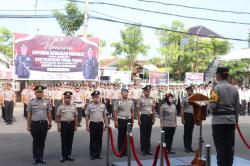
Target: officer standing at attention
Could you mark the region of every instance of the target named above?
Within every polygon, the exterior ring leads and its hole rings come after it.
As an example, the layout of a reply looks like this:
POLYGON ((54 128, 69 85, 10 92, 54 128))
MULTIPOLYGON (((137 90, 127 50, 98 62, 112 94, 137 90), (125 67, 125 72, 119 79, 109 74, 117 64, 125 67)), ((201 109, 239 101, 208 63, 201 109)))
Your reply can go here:
POLYGON ((239 94, 237 89, 232 85, 227 82, 229 74, 229 68, 225 67, 218 67, 216 73, 216 79, 218 83, 212 91, 208 107, 212 110, 212 131, 214 142, 216 148, 217 154, 217 162, 218 166, 232 166, 233 164, 234 151, 235 137, 235 124, 238 123, 238 115, 240 107, 239 100, 239 94))
POLYGON ((194 125, 195 121, 194 123, 193 109, 192 105, 190 105, 188 101, 188 97, 190 97, 193 93, 193 88, 194 87, 190 86, 186 88, 186 89, 188 96, 183 98, 181 104, 181 116, 182 122, 184 125, 184 136, 183 136, 185 152, 190 153, 190 152, 194 152, 192 148, 192 140, 194 125))
POLYGON ((76 108, 74 104, 71 104, 71 100, 72 92, 68 91, 67 91, 63 93, 64 97, 64 104, 63 104, 58 107, 56 115, 57 115, 57 122, 58 132, 62 133, 61 134, 61 141, 62 157, 61 162, 65 162, 66 160, 73 161, 75 160, 71 157, 71 156, 73 140, 74 136, 74 131, 78 130, 77 129, 78 113, 76 108))
POLYGON ((30 131, 33 138, 33 156, 34 160, 33 165, 36 165, 40 163, 45 164, 46 164, 46 162, 43 157, 44 153, 45 143, 47 132, 51 127, 51 105, 49 101, 44 99, 43 98, 43 93, 44 87, 39 85, 34 88, 35 92, 36 98, 32 100, 28 103, 27 110, 27 116, 28 114, 27 121, 27 130, 30 131))
MULTIPOLYGON (((121 92, 122 98, 117 100, 116 101, 114 105, 113 112, 114 118, 115 128, 118 128, 118 149, 120 153, 121 151, 121 150, 124 144, 124 140, 126 137, 127 127, 127 123, 131 123, 133 126, 134 120, 134 105, 132 100, 128 99, 128 94, 129 92, 127 88, 123 87, 121 90, 121 92)), ((123 155, 126 155, 126 151, 125 149, 125 154, 123 155)))
POLYGON ((13 114, 14 106, 16 102, 15 91, 11 89, 12 87, 11 83, 7 83, 7 88, 3 93, 3 105, 5 112, 5 117, 6 123, 7 125, 11 125, 13 120, 13 114))
POLYGON ((140 99, 138 100, 136 108, 137 108, 138 122, 139 127, 140 125, 140 135, 141 151, 143 156, 150 155, 152 155, 152 152, 150 152, 150 141, 152 129, 152 126, 155 122, 155 117, 156 113, 155 108, 155 102, 153 98, 151 97, 150 96, 151 85, 147 85, 143 88, 144 96, 140 99))
POLYGON ((88 105, 86 111, 86 129, 89 133, 90 131, 90 154, 91 160, 98 159, 102 159, 101 152, 102 148, 102 144, 103 130, 105 130, 107 127, 107 112, 106 108, 104 104, 100 102, 100 93, 99 91, 95 91, 91 93, 91 94, 93 101, 93 102, 88 105), (104 127, 105 124, 105 129, 104 127))
POLYGON ((75 105, 77 109, 78 115, 78 127, 81 127, 81 125, 80 125, 82 120, 83 114, 83 105, 84 107, 83 102, 83 97, 81 92, 80 91, 80 87, 78 86, 75 87, 75 92, 73 94, 72 98, 73 102, 75 105))

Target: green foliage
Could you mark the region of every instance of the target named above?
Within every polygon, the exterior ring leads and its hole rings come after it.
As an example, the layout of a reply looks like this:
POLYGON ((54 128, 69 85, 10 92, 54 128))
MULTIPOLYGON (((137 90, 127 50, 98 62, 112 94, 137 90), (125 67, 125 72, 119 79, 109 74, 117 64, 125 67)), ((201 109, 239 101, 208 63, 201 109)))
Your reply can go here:
MULTIPOLYGON (((184 34, 173 32, 162 30, 156 30, 156 34, 160 43, 161 48, 158 49, 161 55, 161 59, 157 62, 156 58, 153 63, 154 64, 161 67, 165 66, 166 70, 170 72, 170 77, 175 80, 184 79, 185 72, 190 71, 195 71, 196 67, 196 60, 198 63, 198 72, 206 72, 209 63, 211 63, 216 56, 225 54, 229 52, 231 48, 231 44, 228 41, 224 40, 205 38, 199 38, 198 43, 199 52, 198 61, 197 60, 196 43, 197 38, 193 36, 188 36, 184 34), (180 44, 185 40, 187 41, 185 45, 180 44)), ((171 26, 163 25, 162 24, 161 28, 174 30, 177 31, 182 31, 186 32, 187 31, 184 26, 185 25, 178 20, 173 21, 171 26)))
POLYGON ((66 14, 61 13, 60 11, 56 10, 53 11, 53 15, 57 18, 56 19, 62 30, 62 32, 68 36, 74 36, 75 32, 83 25, 84 16, 78 8, 76 4, 72 2, 66 4, 65 8, 66 12, 66 14))
POLYGON ((122 57, 122 60, 120 60, 119 65, 123 70, 128 69, 132 71, 132 68, 134 64, 134 62, 139 54, 141 54, 145 55, 149 47, 149 46, 143 44, 143 35, 140 27, 134 26, 126 26, 126 29, 120 31, 121 39, 121 41, 119 42, 115 42, 111 43, 111 47, 114 47, 115 49, 114 53, 112 54, 116 56, 119 55, 122 57))
POLYGON ((240 81, 244 81, 243 80, 250 71, 250 59, 246 59, 239 61, 225 62, 224 65, 230 68, 229 74, 233 76, 236 79, 240 81))
POLYGON ((13 45, 12 35, 11 33, 8 29, 4 27, 0 27, 0 52, 1 52, 6 55, 10 57, 11 59, 13 55, 13 49, 12 51, 13 45))

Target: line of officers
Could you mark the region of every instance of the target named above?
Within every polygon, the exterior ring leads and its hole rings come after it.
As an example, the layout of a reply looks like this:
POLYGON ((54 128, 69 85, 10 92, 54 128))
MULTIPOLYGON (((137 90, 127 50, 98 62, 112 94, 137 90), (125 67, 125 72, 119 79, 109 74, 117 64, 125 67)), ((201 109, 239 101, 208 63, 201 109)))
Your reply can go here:
MULTIPOLYGON (((135 102, 129 98, 129 89, 126 87, 122 87, 120 91, 121 98, 114 101, 113 111, 112 111, 115 128, 118 128, 118 149, 120 152, 124 145, 124 141, 126 137, 127 127, 127 123, 131 123, 133 127, 135 116, 137 116, 138 124, 140 127, 140 149, 143 156, 152 155, 150 142, 152 129, 156 119, 156 101, 150 95, 152 87, 147 85, 142 88, 143 94, 140 99, 135 102)), ((43 157, 47 132, 52 127, 52 104, 50 100, 44 98, 45 87, 41 86, 35 86, 34 89, 35 98, 29 101, 26 108, 27 116, 27 130, 30 131, 33 138, 33 151, 34 165, 41 163, 46 165, 46 162, 43 157)), ((90 143, 89 147, 90 157, 91 160, 102 159, 101 153, 102 147, 102 141, 103 131, 107 130, 108 122, 108 113, 106 105, 101 100, 101 92, 95 89, 91 94, 91 101, 87 106, 85 111, 86 129, 90 134, 90 143)), ((74 161, 71 155, 74 133, 79 125, 79 112, 77 109, 77 102, 74 102, 74 94, 70 91, 66 90, 63 94, 63 103, 55 110, 56 114, 57 129, 61 134, 61 145, 62 157, 60 162, 70 161, 74 161)), ((161 127, 166 132, 165 136, 165 140, 169 153, 175 154, 172 148, 173 137, 177 126, 177 119, 176 121, 177 111, 174 102, 174 97, 171 93, 165 94, 164 103, 161 105, 159 114, 161 127)), ((184 134, 185 152, 193 152, 191 147, 192 141, 192 129, 194 126, 194 120, 189 116, 183 115, 183 121, 184 125, 189 125, 188 127, 184 127, 184 134)), ((192 115, 192 112, 186 102, 188 100, 183 100, 183 113, 192 115)), ((190 96, 193 92, 191 87, 187 87, 187 91, 190 96)), ((124 156, 128 155, 125 148, 124 156)))

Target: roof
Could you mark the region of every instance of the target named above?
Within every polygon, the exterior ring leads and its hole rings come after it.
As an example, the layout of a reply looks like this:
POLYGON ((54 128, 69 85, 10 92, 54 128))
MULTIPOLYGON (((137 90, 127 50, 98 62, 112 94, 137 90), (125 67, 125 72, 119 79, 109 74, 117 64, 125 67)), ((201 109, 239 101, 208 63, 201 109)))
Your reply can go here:
POLYGON ((119 59, 120 58, 115 58, 111 59, 105 59, 101 60, 100 67, 114 67, 117 63, 119 59))
POLYGON ((197 26, 189 28, 188 33, 190 33, 196 35, 205 36, 203 37, 209 36, 213 36, 219 38, 223 38, 222 36, 213 31, 208 28, 201 25, 199 26, 197 26))

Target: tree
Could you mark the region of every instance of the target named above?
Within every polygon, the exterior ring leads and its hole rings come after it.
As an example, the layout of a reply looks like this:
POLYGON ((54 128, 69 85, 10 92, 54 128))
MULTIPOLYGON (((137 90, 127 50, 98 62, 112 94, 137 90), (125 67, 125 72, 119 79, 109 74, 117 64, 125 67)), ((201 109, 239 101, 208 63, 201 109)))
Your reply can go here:
POLYGON ((230 68, 229 73, 234 78, 240 81, 243 81, 244 78, 246 78, 246 74, 249 74, 250 66, 250 59, 244 59, 240 61, 224 62, 223 66, 224 65, 230 68))
MULTIPOLYGON (((163 63, 165 63, 165 69, 170 73, 170 77, 176 80, 183 80, 186 72, 194 71, 195 72, 197 68, 199 72, 205 72, 207 69, 209 64, 214 60, 216 56, 221 55, 228 53, 231 48, 231 44, 228 41, 224 40, 205 38, 199 38, 199 59, 197 62, 196 44, 196 40, 194 36, 189 36, 180 33, 163 30, 156 30, 156 34, 160 43, 159 51, 162 57, 163 63), (185 40, 187 41, 185 45, 181 44, 185 40)), ((180 21, 174 20, 171 26, 162 25, 161 27, 164 29, 168 29, 176 31, 181 31, 185 32, 187 31, 184 26, 180 21)))
MULTIPOLYGON (((156 30, 156 34, 159 40, 161 48, 159 48, 159 51, 163 58, 163 61, 165 66, 166 72, 169 72, 171 76, 175 79, 180 78, 181 76, 181 60, 184 54, 184 52, 180 46, 181 40, 186 37, 184 34, 169 31, 163 30, 156 30)), ((161 28, 166 29, 168 29, 176 31, 186 31, 184 28, 184 24, 177 20, 174 20, 171 26, 163 25, 162 24, 161 28)))
POLYGON ((11 59, 13 55, 13 49, 12 51, 13 46, 12 35, 10 31, 6 28, 4 27, 0 27, 0 52, 1 52, 6 55, 10 57, 11 59))
POLYGON ((62 30, 62 32, 68 36, 74 36, 75 32, 83 25, 84 16, 78 8, 76 4, 72 2, 71 2, 67 4, 66 4, 65 8, 66 14, 61 13, 60 11, 56 10, 53 11, 53 15, 57 18, 56 19, 62 30))
POLYGON ((113 53, 114 56, 121 55, 123 59, 119 61, 119 66, 123 69, 132 71, 134 63, 138 55, 141 54, 146 55, 147 49, 150 47, 148 46, 143 44, 143 35, 140 27, 134 26, 126 26, 126 29, 120 31, 121 39, 121 41, 119 42, 115 42, 111 43, 111 47, 115 47, 115 51, 113 53))

